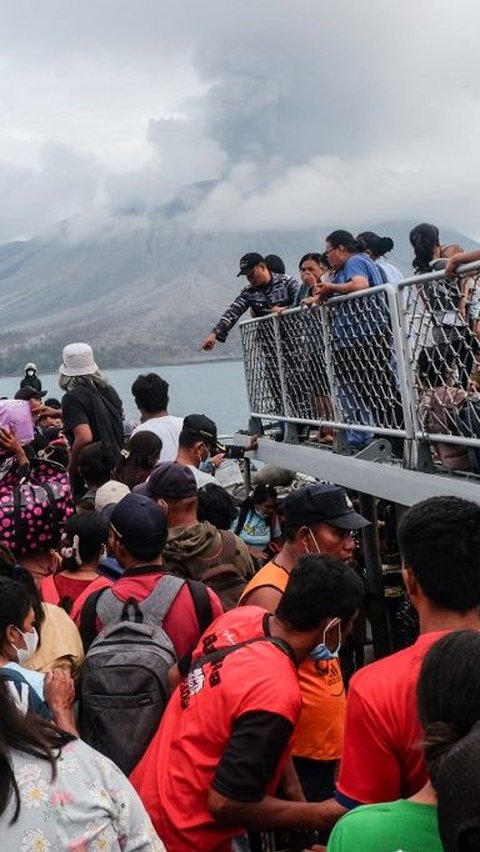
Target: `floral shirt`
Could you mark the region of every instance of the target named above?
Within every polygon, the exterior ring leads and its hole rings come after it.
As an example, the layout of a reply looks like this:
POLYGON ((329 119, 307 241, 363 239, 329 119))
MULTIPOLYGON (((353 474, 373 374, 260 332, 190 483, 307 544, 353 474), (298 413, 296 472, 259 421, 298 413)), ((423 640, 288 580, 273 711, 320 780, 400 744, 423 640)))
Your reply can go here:
POLYGON ((79 740, 66 744, 57 762, 57 776, 52 782, 50 763, 16 750, 11 751, 10 756, 19 790, 21 801, 19 818, 14 824, 8 825, 13 813, 15 801, 12 797, 6 810, 0 818, 1 849, 5 852, 111 852, 118 850, 125 852, 165 852, 165 847, 159 839, 139 798, 128 780, 112 762, 79 740))

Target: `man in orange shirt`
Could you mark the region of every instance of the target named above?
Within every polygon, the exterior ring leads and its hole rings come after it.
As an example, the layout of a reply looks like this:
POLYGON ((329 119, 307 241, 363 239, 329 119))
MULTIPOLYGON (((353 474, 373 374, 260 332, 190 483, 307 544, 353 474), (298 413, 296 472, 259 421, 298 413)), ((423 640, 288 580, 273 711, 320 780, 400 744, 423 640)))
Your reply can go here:
MULTIPOLYGON (((300 556, 309 553, 328 554, 345 561, 352 557, 356 545, 351 533, 368 525, 368 521, 356 512, 343 489, 337 486, 317 483, 289 493, 284 502, 285 543, 279 554, 259 571, 246 587, 240 599, 240 605, 257 605, 274 612, 284 593, 292 568, 300 556)), ((306 658, 300 666, 299 677, 302 694, 302 710, 295 734, 293 749, 294 764, 306 798, 310 801, 320 801, 333 797, 335 771, 342 752, 346 696, 337 653, 321 659, 306 658)), ((330 637, 330 644, 338 649, 342 638, 337 625, 336 635, 330 637)))

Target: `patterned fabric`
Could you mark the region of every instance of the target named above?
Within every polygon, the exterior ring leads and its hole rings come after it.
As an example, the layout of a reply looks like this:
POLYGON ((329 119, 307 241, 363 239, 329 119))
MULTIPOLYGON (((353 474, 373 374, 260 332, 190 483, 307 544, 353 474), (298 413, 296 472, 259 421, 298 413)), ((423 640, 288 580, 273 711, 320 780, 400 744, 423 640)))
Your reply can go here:
POLYGON ((0 819, 1 847, 5 850, 15 850, 19 852, 113 852, 118 849, 124 852, 165 852, 165 847, 156 834, 140 800, 127 779, 113 763, 77 739, 63 748, 57 763, 57 776, 52 783, 50 763, 12 749, 11 758, 21 799, 20 817, 13 825, 9 825, 14 805, 13 799, 0 819))
POLYGON ((219 341, 224 342, 232 328, 243 314, 250 308, 253 317, 257 317, 269 314, 273 306, 292 307, 297 303, 297 296, 300 286, 294 278, 281 274, 271 273, 271 282, 265 286, 256 287, 248 286, 244 288, 226 311, 213 329, 219 341))

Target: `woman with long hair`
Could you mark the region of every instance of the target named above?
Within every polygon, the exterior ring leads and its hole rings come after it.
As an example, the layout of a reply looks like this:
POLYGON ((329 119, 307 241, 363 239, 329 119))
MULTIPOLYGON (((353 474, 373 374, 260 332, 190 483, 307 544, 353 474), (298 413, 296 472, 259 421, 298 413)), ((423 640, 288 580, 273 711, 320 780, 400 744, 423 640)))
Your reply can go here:
MULTIPOLYGON (((445 344, 449 351, 449 360, 453 360, 458 377, 458 382, 464 390, 468 390, 470 383, 476 357, 480 348, 479 344, 469 325, 469 311, 472 300, 472 292, 477 288, 471 278, 465 277, 453 281, 445 278, 425 282, 412 297, 414 301, 409 307, 409 313, 421 316, 419 335, 420 339, 438 346, 445 344)), ((410 233, 410 241, 415 253, 413 261, 414 269, 417 275, 445 270, 449 259, 463 250, 457 245, 441 245, 439 230, 434 224, 422 223, 413 228, 410 233)))
POLYGON ((165 848, 155 832, 140 800, 127 779, 115 765, 81 741, 49 722, 35 715, 26 716, 21 713, 8 690, 6 682, 0 676, 0 827, 3 849, 25 852, 37 850, 96 849, 121 850, 125 852, 165 852, 165 848))

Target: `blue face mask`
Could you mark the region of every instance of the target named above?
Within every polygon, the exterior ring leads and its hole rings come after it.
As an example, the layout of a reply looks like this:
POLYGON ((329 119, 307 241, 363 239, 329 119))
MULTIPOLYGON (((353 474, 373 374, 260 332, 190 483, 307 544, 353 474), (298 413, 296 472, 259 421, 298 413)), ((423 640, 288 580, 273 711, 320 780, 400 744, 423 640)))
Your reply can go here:
POLYGON ((340 623, 340 619, 333 619, 327 626, 324 631, 323 642, 314 647, 309 654, 310 658, 315 661, 326 661, 338 658, 338 654, 340 649, 342 640, 340 623), (328 631, 332 629, 333 626, 338 626, 338 643, 335 650, 331 651, 326 644, 326 635, 328 631))
POLYGON ((199 468, 200 470, 211 474, 213 466, 211 459, 210 452, 205 459, 200 463, 200 467, 199 468))

